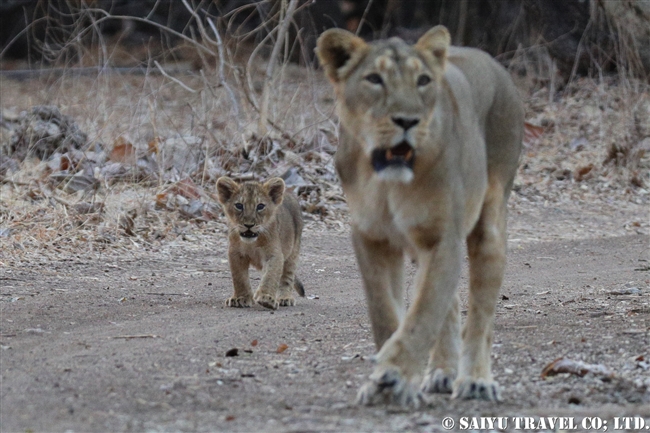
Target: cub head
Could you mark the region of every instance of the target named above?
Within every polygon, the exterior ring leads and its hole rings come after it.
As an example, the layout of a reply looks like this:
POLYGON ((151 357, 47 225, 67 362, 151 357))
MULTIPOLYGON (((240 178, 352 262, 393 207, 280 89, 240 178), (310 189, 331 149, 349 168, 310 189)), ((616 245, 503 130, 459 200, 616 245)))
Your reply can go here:
POLYGON ((377 175, 386 180, 396 180, 407 183, 413 179, 413 166, 419 152, 429 141, 430 128, 446 64, 450 35, 444 26, 436 26, 423 35, 414 46, 409 45, 399 38, 393 38, 368 44, 360 38, 349 32, 339 29, 328 30, 319 37, 316 52, 327 76, 333 85, 337 98, 339 115, 343 128, 364 146, 364 151, 377 175))
POLYGON ((285 187, 284 181, 280 178, 273 178, 264 183, 251 181, 239 184, 229 177, 221 177, 217 181, 218 200, 222 205, 230 226, 231 233, 237 232, 242 241, 252 243, 256 241, 260 235, 268 232, 270 224, 273 220, 278 207, 282 204, 285 187))

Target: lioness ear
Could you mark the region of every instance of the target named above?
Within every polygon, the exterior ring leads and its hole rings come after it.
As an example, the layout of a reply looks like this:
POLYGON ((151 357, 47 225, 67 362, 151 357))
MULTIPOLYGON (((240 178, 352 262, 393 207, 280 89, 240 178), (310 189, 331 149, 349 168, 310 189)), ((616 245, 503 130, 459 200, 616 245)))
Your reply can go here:
POLYGON ((316 53, 320 62, 324 69, 327 76, 333 83, 337 83, 344 78, 346 70, 341 68, 347 65, 348 68, 356 64, 368 50, 369 46, 364 40, 345 30, 339 29, 330 29, 321 34, 317 41, 316 53))
POLYGON ((225 205, 239 189, 239 185, 232 179, 228 177, 224 176, 219 178, 216 183, 218 194, 218 199, 221 204, 225 205))
POLYGON ((447 55, 451 40, 449 32, 445 26, 438 25, 426 32, 417 42, 415 46, 418 49, 433 54, 434 58, 438 61, 441 67, 444 68, 446 63, 447 55))
POLYGON ((263 185, 266 191, 270 197, 274 204, 279 205, 282 203, 285 186, 283 179, 275 177, 269 180, 263 185))

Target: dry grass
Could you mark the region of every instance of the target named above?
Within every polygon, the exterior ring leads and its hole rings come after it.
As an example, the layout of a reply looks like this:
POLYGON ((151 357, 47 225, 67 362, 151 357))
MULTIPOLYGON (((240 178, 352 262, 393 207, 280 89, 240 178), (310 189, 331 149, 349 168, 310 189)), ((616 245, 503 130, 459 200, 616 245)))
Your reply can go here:
MULTIPOLYGON (((201 29, 203 44, 189 40, 184 56, 200 64, 200 69, 171 74, 155 74, 156 65, 145 75, 103 73, 93 76, 56 75, 23 81, 2 78, 0 93, 5 127, 23 111, 38 105, 54 105, 75 120, 93 148, 104 155, 100 162, 81 161, 66 172, 85 174, 99 182, 99 189, 77 191, 52 180, 63 168, 61 160, 40 161, 28 158, 0 176, 0 260, 33 249, 96 251, 108 248, 157 248, 161 243, 181 241, 200 242, 208 236, 222 236, 224 226, 212 191, 215 180, 222 175, 265 178, 285 174, 300 197, 309 228, 344 228, 347 216, 343 196, 335 174, 332 157, 337 142, 332 91, 320 72, 284 63, 271 68, 256 52, 243 60, 230 41, 222 41, 216 25, 201 29), (268 96, 268 131, 260 127, 259 102, 268 96), (125 167, 126 176, 117 181, 105 167, 125 167), (268 86, 271 70, 273 86, 268 86)), ((650 90, 640 79, 576 79, 558 96, 553 88, 536 86, 524 91, 528 121, 543 128, 540 138, 527 143, 510 207, 519 215, 554 206, 591 212, 595 206, 602 212, 624 212, 625 220, 597 235, 636 232, 648 233, 647 209, 650 202, 650 90)), ((0 148, 5 158, 12 131, 1 127, 0 148)), ((112 56, 106 44, 94 48, 107 60, 112 56)), ((531 239, 544 237, 532 229, 531 239)))

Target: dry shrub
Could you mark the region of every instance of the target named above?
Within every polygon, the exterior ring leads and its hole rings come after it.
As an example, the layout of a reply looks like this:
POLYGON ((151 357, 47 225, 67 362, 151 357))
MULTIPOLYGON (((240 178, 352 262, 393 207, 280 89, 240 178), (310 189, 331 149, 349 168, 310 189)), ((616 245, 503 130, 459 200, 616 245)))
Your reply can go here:
MULTIPOLYGON (((345 202, 335 174, 333 155, 337 141, 332 92, 319 71, 278 61, 270 66, 262 55, 263 48, 286 47, 281 38, 274 40, 277 30, 259 27, 241 37, 250 39, 259 31, 259 48, 246 51, 236 38, 227 38, 229 16, 221 20, 204 20, 195 16, 197 30, 190 36, 183 35, 185 59, 192 58, 193 69, 172 70, 179 65, 165 63, 162 57, 145 60, 150 67, 138 75, 114 69, 83 76, 64 73, 2 86, 4 118, 18 118, 17 113, 45 103, 59 107, 88 136, 75 146, 56 145, 54 154, 36 153, 38 159, 14 157, 0 167, 0 245, 8 241, 10 250, 42 246, 77 249, 153 246, 174 239, 196 240, 197 233, 210 234, 224 230, 213 189, 214 181, 223 174, 244 180, 281 176, 300 197, 306 217, 339 229, 346 218, 345 202)), ((648 203, 648 104, 648 85, 629 76, 625 80, 579 79, 558 86, 552 62, 530 51, 522 51, 526 77, 539 74, 525 97, 529 121, 544 129, 526 148, 514 199, 560 203, 579 198, 589 201, 612 200, 643 204, 648 203)), ((96 44, 85 47, 85 54, 109 67, 112 63, 111 47, 96 36, 96 44)), ((108 15, 97 13, 91 32, 108 15)))

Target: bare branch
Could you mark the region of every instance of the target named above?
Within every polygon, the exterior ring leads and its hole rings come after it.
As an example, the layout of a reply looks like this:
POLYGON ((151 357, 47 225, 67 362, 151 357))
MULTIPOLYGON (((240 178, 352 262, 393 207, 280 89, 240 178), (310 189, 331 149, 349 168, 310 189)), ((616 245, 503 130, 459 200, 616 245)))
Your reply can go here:
POLYGON ((196 90, 193 89, 186 85, 181 81, 176 78, 173 77, 168 74, 167 73, 158 62, 158 61, 154 60, 154 63, 162 75, 181 86, 183 88, 188 91, 192 93, 196 93, 196 90))
POLYGON ((265 135, 267 131, 267 127, 266 124, 268 116, 269 94, 271 84, 273 77, 273 73, 276 61, 283 44, 284 39, 290 24, 298 3, 298 0, 290 0, 285 16, 279 27, 278 36, 270 57, 266 70, 264 86, 262 98, 262 104, 260 108, 260 117, 258 125, 258 133, 261 135, 265 135))

